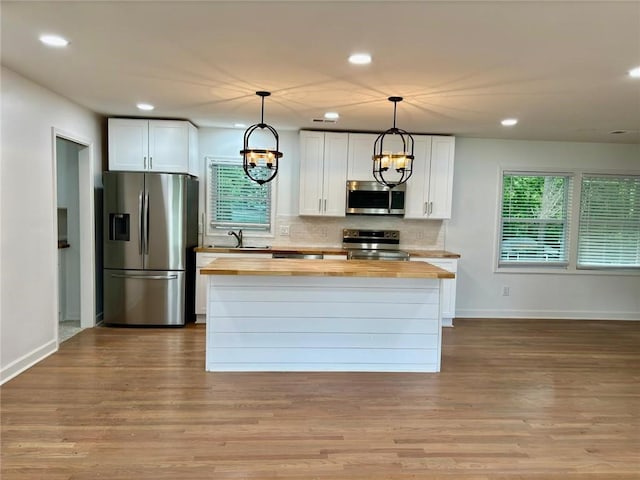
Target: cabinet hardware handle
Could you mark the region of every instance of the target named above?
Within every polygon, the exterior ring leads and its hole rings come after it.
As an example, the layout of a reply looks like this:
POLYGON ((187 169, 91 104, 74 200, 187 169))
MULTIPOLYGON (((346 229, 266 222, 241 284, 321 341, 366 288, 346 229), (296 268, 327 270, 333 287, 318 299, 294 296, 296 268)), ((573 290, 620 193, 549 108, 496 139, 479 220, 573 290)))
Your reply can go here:
POLYGON ((326 212, 327 208, 327 201, 328 200, 324 199, 324 212, 326 212))
POLYGON ((428 202, 424 202, 423 213, 423 215, 427 215, 428 209, 428 202))
POLYGON ((433 211, 433 202, 429 202, 429 215, 431 215, 433 211))
POLYGON ((173 280, 178 278, 178 275, 172 274, 174 275, 156 275, 122 274, 111 274, 112 278, 136 279, 149 280, 173 280))
POLYGON ((143 157, 144 165, 144 169, 147 169, 147 157, 145 156, 143 157))
POLYGON ((318 211, 321 212, 322 210, 322 199, 319 199, 319 204, 318 211))
POLYGON ((151 155, 149 158, 149 168, 152 169, 153 169, 152 162, 153 160, 151 155))

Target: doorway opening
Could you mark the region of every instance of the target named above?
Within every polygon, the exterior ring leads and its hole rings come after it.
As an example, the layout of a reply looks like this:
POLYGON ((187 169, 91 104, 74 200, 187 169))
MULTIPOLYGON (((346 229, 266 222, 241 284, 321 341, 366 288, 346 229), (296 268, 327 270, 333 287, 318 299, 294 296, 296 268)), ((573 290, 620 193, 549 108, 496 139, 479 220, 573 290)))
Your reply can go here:
POLYGON ((81 330, 80 321, 80 229, 79 200, 79 152, 82 146, 64 138, 56 137, 57 216, 58 246, 58 342, 61 343, 77 333, 81 330))
POLYGON ((58 345, 86 328, 95 326, 96 319, 95 296, 95 276, 94 189, 92 144, 83 140, 55 129, 53 133, 54 169, 56 173, 54 182, 55 206, 54 216, 57 227, 58 255, 57 295, 58 305, 56 323, 58 345))

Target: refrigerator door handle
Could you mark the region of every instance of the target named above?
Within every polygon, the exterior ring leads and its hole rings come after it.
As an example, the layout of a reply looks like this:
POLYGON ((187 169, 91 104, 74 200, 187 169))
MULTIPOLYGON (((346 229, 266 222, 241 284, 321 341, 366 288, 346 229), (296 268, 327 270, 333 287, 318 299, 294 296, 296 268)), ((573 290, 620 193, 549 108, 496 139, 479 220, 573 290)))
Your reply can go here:
POLYGON ((128 274, 115 274, 111 274, 111 278, 124 278, 133 279, 154 280, 170 280, 177 279, 179 275, 150 275, 128 274))
POLYGON ((141 190, 138 197, 139 214, 138 215, 138 228, 139 236, 138 240, 139 254, 142 255, 143 251, 143 222, 142 218, 144 206, 143 208, 144 203, 143 198, 143 193, 141 190))
POLYGON ((145 254, 149 255, 149 196, 147 192, 145 195, 144 220, 143 218, 144 226, 144 234, 145 254))

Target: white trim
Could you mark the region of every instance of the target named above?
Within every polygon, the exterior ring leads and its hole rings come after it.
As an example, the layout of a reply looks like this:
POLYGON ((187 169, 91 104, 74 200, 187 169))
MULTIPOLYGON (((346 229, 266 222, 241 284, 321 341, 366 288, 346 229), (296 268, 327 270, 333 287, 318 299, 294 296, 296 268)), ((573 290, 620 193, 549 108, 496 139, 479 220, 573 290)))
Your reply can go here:
POLYGON ((0 370, 0 385, 4 384, 21 373, 50 355, 54 353, 58 350, 58 340, 56 338, 24 355, 0 370))
POLYGON ((632 311, 626 312, 622 311, 618 312, 606 311, 565 311, 543 310, 502 310, 480 309, 456 309, 456 318, 489 318, 512 319, 552 319, 575 320, 619 320, 640 321, 640 313, 632 311))
POLYGON ((493 274, 550 274, 583 275, 634 276, 640 276, 640 269, 634 268, 625 269, 604 267, 595 269, 577 268, 577 255, 579 220, 579 214, 583 175, 640 176, 640 170, 634 170, 577 168, 568 170, 551 167, 538 167, 531 169, 515 166, 498 165, 498 176, 496 192, 496 215, 494 221, 493 274), (504 173, 510 174, 531 175, 541 174, 547 175, 570 176, 571 182, 569 193, 573 196, 569 200, 571 209, 567 210, 568 239, 567 265, 517 265, 499 266, 500 252, 500 240, 502 229, 502 215, 503 179, 504 173))
MULTIPOLYGON (((57 188, 56 175, 57 169, 56 146, 56 138, 62 138, 83 146, 78 153, 78 176, 80 240, 80 320, 82 328, 89 328, 96 325, 95 256, 95 217, 94 194, 94 143, 89 139, 52 127, 53 159, 53 211, 54 219, 57 217, 57 188)), ((58 300, 56 295, 55 306, 55 329, 56 343, 58 336, 58 300)), ((55 291, 58 292, 57 275, 54 275, 55 291)), ((53 224, 56 229, 58 223, 55 219, 53 224)), ((56 230, 53 238, 58 238, 56 230)), ((53 271, 57 270, 56 263, 53 271)))

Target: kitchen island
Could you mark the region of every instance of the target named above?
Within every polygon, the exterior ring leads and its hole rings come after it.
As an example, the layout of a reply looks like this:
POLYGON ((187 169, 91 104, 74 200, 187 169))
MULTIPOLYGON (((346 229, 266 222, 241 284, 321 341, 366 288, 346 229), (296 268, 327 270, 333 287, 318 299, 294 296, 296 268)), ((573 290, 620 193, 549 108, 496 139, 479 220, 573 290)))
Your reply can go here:
POLYGON ((200 270, 202 275, 209 275, 207 310, 206 370, 211 371, 357 371, 436 372, 440 370, 441 329, 439 292, 442 279, 453 278, 454 274, 424 262, 409 262, 354 260, 324 260, 219 258, 200 270))

